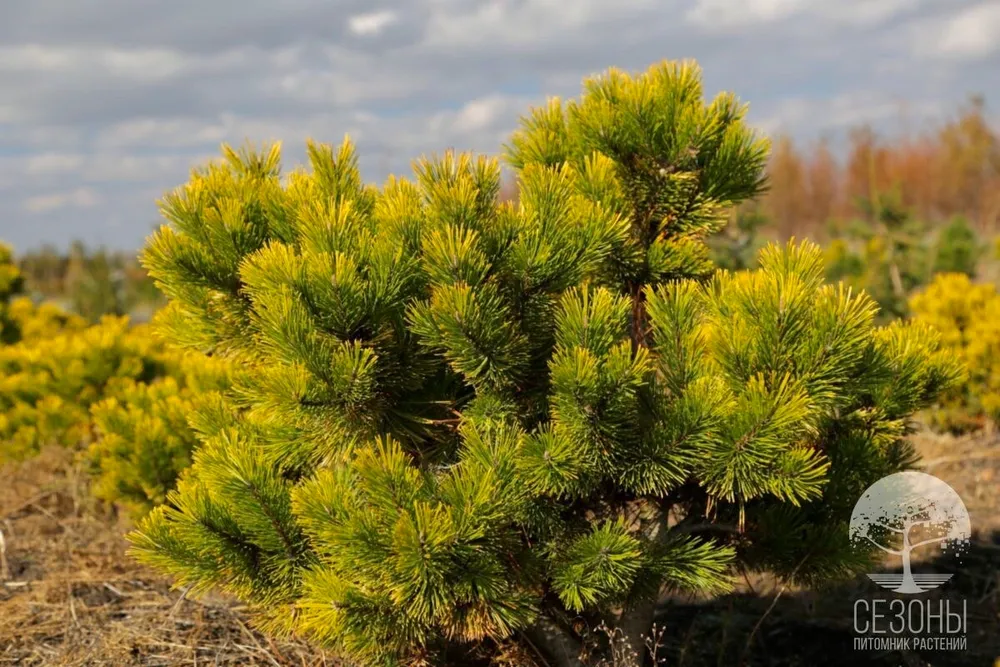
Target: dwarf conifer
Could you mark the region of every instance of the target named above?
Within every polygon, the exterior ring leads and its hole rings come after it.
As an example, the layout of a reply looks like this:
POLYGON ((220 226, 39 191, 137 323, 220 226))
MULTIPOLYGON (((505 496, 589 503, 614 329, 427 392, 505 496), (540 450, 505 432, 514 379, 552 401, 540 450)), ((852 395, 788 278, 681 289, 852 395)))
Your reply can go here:
MULTIPOLYGON (((56 444, 73 448, 91 441, 93 426, 89 411, 91 405, 109 396, 120 396, 136 383, 147 383, 165 374, 167 363, 161 344, 150 339, 149 333, 130 326, 128 318, 107 316, 100 323, 87 327, 83 320, 73 317, 66 320, 69 324, 51 335, 24 339, 15 344, 0 347, 0 462, 21 459, 35 454, 43 447, 56 444)), ((40 320, 52 324, 44 308, 39 308, 34 317, 25 318, 25 324, 40 320)))
POLYGON ((46 338, 70 331, 78 331, 86 327, 86 322, 81 318, 65 311, 52 303, 35 304, 25 293, 25 278, 16 261, 12 249, 0 241, 0 345, 10 345, 23 340, 31 341, 46 338))
POLYGON ((729 93, 704 102, 698 69, 692 63, 662 63, 635 77, 615 69, 587 82, 579 101, 552 100, 525 118, 506 151, 519 183, 518 204, 498 204, 501 172, 496 160, 452 153, 416 161, 413 180, 390 178, 380 189, 361 182, 353 146, 308 145, 309 167, 281 177, 279 148, 224 150, 224 160, 201 169, 160 204, 167 223, 148 242, 143 261, 170 300, 160 330, 178 343, 227 357, 248 371, 236 380, 231 401, 194 414, 205 437, 178 488, 132 535, 135 553, 196 592, 219 587, 244 600, 267 631, 299 631, 363 664, 463 663, 510 640, 538 649, 550 664, 574 664, 583 625, 618 625, 637 648, 654 620, 657 597, 666 589, 724 592, 736 564, 806 580, 848 571, 867 560, 849 547, 846 525, 854 500, 871 481, 908 463, 907 418, 953 380, 954 370, 928 331, 900 325, 876 329, 871 299, 823 282, 821 252, 809 243, 767 248, 753 272, 715 272, 704 239, 723 225, 732 206, 761 192, 768 145, 744 125, 744 107, 729 93))
POLYGON ((94 495, 103 500, 120 504, 138 516, 165 502, 167 493, 175 487, 178 475, 190 466, 192 453, 197 443, 197 433, 188 419, 200 406, 216 406, 222 399, 221 395, 229 386, 229 367, 225 362, 191 351, 185 353, 163 352, 164 375, 149 384, 129 377, 109 396, 89 407, 96 436, 86 452, 91 472, 96 478, 92 488, 94 495))

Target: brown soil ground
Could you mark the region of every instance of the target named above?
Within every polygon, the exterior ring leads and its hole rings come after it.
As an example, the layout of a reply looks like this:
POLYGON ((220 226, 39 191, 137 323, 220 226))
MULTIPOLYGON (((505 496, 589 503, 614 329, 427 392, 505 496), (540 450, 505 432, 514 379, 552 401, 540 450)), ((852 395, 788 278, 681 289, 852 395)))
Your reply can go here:
POLYGON ((50 450, 21 465, 0 469, 0 530, 6 543, 5 556, 0 563, 0 665, 90 666, 257 665, 309 667, 341 663, 301 643, 270 640, 249 628, 246 617, 233 602, 212 596, 195 602, 182 597, 181 591, 172 591, 169 582, 126 557, 128 523, 91 500, 84 479, 67 450, 50 450))
MULTIPOLYGON (((90 499, 85 480, 68 451, 50 450, 23 464, 0 469, 0 529, 6 544, 0 551, 0 664, 71 666, 96 665, 235 665, 310 666, 342 664, 332 657, 299 642, 270 640, 249 627, 247 616, 231 601, 215 596, 192 602, 170 587, 168 582, 125 556, 127 522, 90 499)), ((672 627, 664 664, 692 667, 738 665, 839 665, 1000 667, 1000 438, 989 435, 960 438, 918 434, 914 440, 924 459, 924 469, 951 484, 966 502, 977 535, 973 553, 954 578, 961 582, 952 593, 969 601, 969 651, 956 655, 911 652, 866 654, 851 649, 851 601, 873 584, 864 579, 825 592, 811 593, 783 589, 779 582, 755 581, 752 589, 709 603, 673 604, 660 623, 672 627)))
POLYGON ((919 432, 912 440, 922 457, 921 469, 940 478, 951 485, 961 497, 969 512, 973 530, 983 535, 993 534, 1000 530, 1000 434, 994 433, 963 437, 953 437, 919 432))

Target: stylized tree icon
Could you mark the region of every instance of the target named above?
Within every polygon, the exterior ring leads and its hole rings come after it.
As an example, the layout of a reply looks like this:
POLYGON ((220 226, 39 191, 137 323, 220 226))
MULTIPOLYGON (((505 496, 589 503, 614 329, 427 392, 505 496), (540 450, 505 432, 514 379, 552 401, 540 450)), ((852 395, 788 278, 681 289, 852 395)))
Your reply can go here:
POLYGON ((951 576, 927 575, 914 575, 911 568, 911 555, 914 550, 932 544, 941 544, 943 550, 960 551, 968 547, 971 534, 969 515, 961 498, 948 484, 933 476, 920 472, 908 471, 887 476, 869 487, 855 505, 850 522, 850 536, 853 541, 872 544, 887 553, 898 556, 902 559, 903 572, 901 577, 869 575, 877 582, 901 593, 921 593, 946 581, 951 576))

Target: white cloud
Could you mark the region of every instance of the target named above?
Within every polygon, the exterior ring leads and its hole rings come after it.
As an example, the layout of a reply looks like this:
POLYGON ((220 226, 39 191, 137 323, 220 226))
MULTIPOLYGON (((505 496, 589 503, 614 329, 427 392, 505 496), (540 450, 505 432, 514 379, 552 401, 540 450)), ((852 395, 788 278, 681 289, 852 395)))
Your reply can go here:
POLYGON ((713 30, 771 22, 790 17, 803 9, 806 0, 742 0, 736 3, 729 0, 698 0, 693 7, 685 13, 685 17, 689 22, 706 29, 713 30))
POLYGON ((362 36, 376 35, 384 30, 385 27, 397 20, 397 16, 395 12, 391 10, 381 10, 373 12, 350 17, 348 22, 349 28, 354 34, 362 36))
POLYGON ((492 95, 492 96, 476 99, 465 104, 454 118, 454 128, 463 132, 474 132, 486 128, 497 121, 500 115, 510 107, 508 98, 501 95, 492 95))
POLYGON ((862 26, 874 24, 889 20, 901 12, 914 7, 915 3, 911 0, 846 0, 842 2, 832 3, 823 9, 828 9, 832 15, 836 16, 843 22, 862 26))
POLYGON ((843 138, 848 130, 862 126, 879 127, 885 135, 919 131, 932 122, 941 122, 953 107, 953 101, 919 97, 905 98, 874 89, 847 92, 828 98, 789 97, 776 105, 755 122, 756 126, 771 136, 780 135, 812 139, 824 134, 839 133, 843 138))
POLYGON ((91 208, 101 203, 101 198, 91 189, 81 187, 69 192, 35 196, 25 199, 22 204, 23 209, 31 213, 38 214, 69 207, 74 208, 91 208))
POLYGON ((136 48, 126 49, 104 46, 60 46, 33 44, 0 46, 0 72, 44 75, 71 74, 96 70, 107 76, 146 81, 171 78, 196 69, 204 73, 238 65, 247 54, 233 51, 206 56, 194 56, 170 49, 146 49, 136 48))
POLYGON ((56 174, 77 171, 83 164, 86 158, 81 154, 71 154, 48 152, 31 156, 27 160, 25 168, 28 175, 39 175, 56 174))
POLYGON ((181 175, 185 175, 190 168, 217 156, 218 152, 202 152, 197 154, 185 155, 164 155, 142 156, 123 154, 96 154, 81 169, 79 177, 85 183, 137 183, 166 182, 181 175))
MULTIPOLYGON (((881 24, 905 12, 914 10, 920 3, 913 0, 838 0, 834 2, 819 2, 808 0, 743 0, 737 3, 730 0, 695 0, 695 4, 684 15, 686 20, 707 32, 732 32, 741 28, 781 23, 792 19, 807 19, 811 22, 805 26, 798 24, 795 28, 805 27, 809 32, 827 30, 840 26, 866 27, 881 24)), ((774 46, 780 48, 780 38, 774 46)))
POLYGON ((235 123, 233 114, 224 114, 215 119, 175 118, 166 119, 158 118, 138 118, 112 124, 100 130, 94 143, 100 150, 113 151, 141 148, 160 150, 166 149, 183 150, 210 144, 220 144, 235 123))
POLYGON ((1000 51, 1000 2, 986 2, 961 12, 946 23, 942 30, 939 29, 939 37, 936 42, 936 51, 940 54, 961 59, 978 59, 1000 51))

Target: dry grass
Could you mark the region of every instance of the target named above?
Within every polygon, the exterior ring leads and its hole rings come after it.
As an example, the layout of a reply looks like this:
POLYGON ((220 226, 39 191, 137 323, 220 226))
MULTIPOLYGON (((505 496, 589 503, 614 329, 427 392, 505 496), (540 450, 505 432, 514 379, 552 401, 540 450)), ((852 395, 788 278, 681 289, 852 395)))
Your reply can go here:
POLYGON ((338 665, 338 661, 302 643, 270 640, 249 628, 245 617, 231 601, 216 597, 193 602, 170 590, 169 582, 125 557, 127 523, 89 499, 83 476, 74 467, 69 452, 51 449, 28 463, 0 469, 0 530, 4 537, 6 563, 0 563, 0 664, 77 666, 92 665, 241 665, 299 666, 338 665))
POLYGON ((922 457, 922 470, 943 480, 953 487, 966 505, 974 531, 986 535, 1000 531, 1000 434, 994 433, 969 435, 958 437, 928 433, 917 433, 912 440, 922 457))

